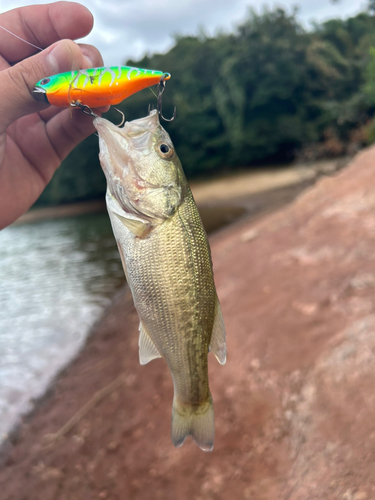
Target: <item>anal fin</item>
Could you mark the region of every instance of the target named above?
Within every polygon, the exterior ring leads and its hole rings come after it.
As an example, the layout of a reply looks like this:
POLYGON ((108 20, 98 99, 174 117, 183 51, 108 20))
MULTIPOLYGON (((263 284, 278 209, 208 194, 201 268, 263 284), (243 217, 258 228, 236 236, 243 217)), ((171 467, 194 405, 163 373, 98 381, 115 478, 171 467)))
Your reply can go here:
POLYGON ((220 304, 218 298, 216 299, 215 316, 213 328, 210 345, 210 349, 218 360, 220 364, 225 364, 226 360, 226 338, 225 327, 222 315, 220 304))
POLYGON ((139 330, 140 334, 139 339, 139 355, 140 363, 142 366, 146 364, 154 359, 162 357, 143 325, 140 321, 139 330))

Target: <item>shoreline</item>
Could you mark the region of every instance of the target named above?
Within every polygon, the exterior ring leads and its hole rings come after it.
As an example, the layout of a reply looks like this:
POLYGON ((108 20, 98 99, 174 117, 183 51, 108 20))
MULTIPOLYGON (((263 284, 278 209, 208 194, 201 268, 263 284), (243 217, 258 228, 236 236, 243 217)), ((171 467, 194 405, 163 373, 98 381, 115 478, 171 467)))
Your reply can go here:
POLYGON ((362 499, 373 498, 374 422, 375 401, 372 395, 375 376, 372 369, 375 350, 375 293, 373 268, 375 191, 373 184, 375 147, 358 156, 351 166, 333 178, 326 178, 304 192, 293 202, 270 214, 240 220, 210 236, 216 284, 227 329, 228 361, 223 367, 209 354, 210 387, 215 405, 216 435, 214 453, 203 453, 190 440, 176 450, 170 440, 171 410, 173 391, 171 377, 162 359, 140 367, 138 356, 138 318, 127 286, 118 293, 93 330, 81 352, 56 379, 48 394, 10 440, 3 466, 0 470, 0 486, 4 500, 147 500, 151 498, 169 500, 234 498, 272 500, 279 498, 298 500, 309 498, 345 498, 348 490, 362 499))
MULTIPOLYGON (((203 179, 189 182, 195 199, 198 206, 223 205, 246 205, 246 198, 274 190, 286 188, 303 183, 313 183, 321 175, 330 175, 340 169, 349 160, 345 157, 332 160, 323 160, 310 163, 303 162, 281 167, 275 167, 253 168, 248 170, 239 169, 232 174, 226 174, 212 180, 203 179)), ((85 201, 62 205, 37 208, 31 209, 14 222, 15 225, 26 224, 44 220, 66 217, 105 212, 106 208, 104 196, 103 199, 85 201)))
POLYGON ((70 204, 47 207, 36 208, 32 208, 13 223, 15 225, 27 224, 40 221, 72 216, 89 214, 94 213, 100 213, 106 211, 105 199, 100 200, 93 200, 74 203, 70 204))
MULTIPOLYGON (((123 373, 125 378, 103 398, 111 397, 124 387, 133 394, 132 400, 137 399, 137 393, 140 388, 134 378, 134 373, 139 373, 138 359, 136 355, 138 339, 134 333, 137 329, 138 319, 132 303, 130 291, 126 285, 115 294, 110 304, 90 329, 86 341, 52 380, 45 393, 37 399, 35 406, 28 414, 21 417, 20 421, 10 433, 8 439, 0 444, 0 463, 7 471, 15 461, 9 456, 27 436, 27 441, 31 443, 30 428, 43 435, 60 433, 72 418, 72 404, 79 407, 97 398, 99 407, 101 399, 99 392, 109 387, 118 379, 119 373, 123 373), (126 330, 134 332, 126 340, 113 331, 119 323, 126 324, 126 330), (124 362, 115 355, 116 360, 112 360, 117 347, 129 364, 124 373, 123 368, 124 362), (50 408, 48 415, 42 415, 45 408, 50 408), (69 399, 68 394, 74 394, 73 403, 69 399), (132 360, 126 353, 128 349, 132 354, 132 360), (88 374, 92 375, 93 379, 89 381, 88 374)), ((231 247, 229 243, 233 235, 242 234, 240 242, 248 242, 258 238, 258 231, 250 228, 265 219, 265 215, 287 205, 316 180, 319 174, 312 175, 303 171, 298 177, 299 182, 283 183, 286 177, 281 176, 282 182, 276 182, 271 190, 253 192, 250 196, 242 195, 235 200, 238 207, 247 207, 242 216, 234 218, 238 221, 233 224, 228 223, 210 235, 210 242, 217 250, 224 245, 231 247)), ((169 378, 165 373, 160 380, 160 368, 151 367, 151 372, 160 382, 154 381, 146 392, 151 400, 159 393, 159 382, 167 390, 167 395, 171 399, 169 378)), ((204 203, 200 203, 200 208, 217 211, 218 205, 224 206, 233 199, 227 197, 230 191, 223 190, 220 198, 210 198, 204 203)), ((168 413, 170 409, 167 403, 163 411, 162 436, 169 436, 170 417, 168 413)), ((73 438, 84 443, 86 439, 81 437, 81 421, 85 422, 86 413, 73 427, 73 438)), ((49 449, 48 439, 44 436, 42 442, 32 445, 34 453, 44 455, 43 449, 49 449)), ((51 470, 41 471, 35 474, 41 477, 53 478, 56 471, 51 470)), ((51 448, 52 452, 59 447, 57 442, 51 448)), ((118 447, 117 440, 109 446, 118 447)), ((156 405, 152 405, 152 413, 155 414, 156 405)), ((136 419, 141 418, 138 410, 136 419)), ((198 193, 197 200, 203 200, 198 193)), ((32 456, 23 462, 30 462, 32 456)), ((62 439, 66 441, 64 431, 62 439)), ((13 500, 18 497, 6 497, 13 500)), ((72 446, 66 442, 64 446, 72 446)), ((0 469, 0 485, 2 484, 0 469)), ((194 448, 189 445, 187 450, 194 448)), ((137 437, 139 431, 134 431, 137 437)), ((243 186, 243 179, 239 185, 243 186)), ((95 412, 95 403, 92 408, 95 412)))
MULTIPOLYGON (((343 160, 338 160, 317 162, 308 166, 304 164, 296 167, 280 168, 246 172, 240 171, 233 175, 223 177, 214 181, 202 181, 198 183, 192 183, 192 188, 206 231, 210 236, 210 240, 226 230, 244 223, 249 223, 288 204, 309 186, 313 184, 322 173, 334 173, 341 167, 343 160)), ((26 224, 56 218, 106 212, 105 200, 95 200, 87 202, 31 210, 19 219, 15 224, 26 224)), ((34 406, 25 413, 19 414, 19 420, 0 443, 0 458, 7 446, 7 441, 14 439, 18 432, 22 419, 27 419, 32 416, 58 379, 80 355, 89 339, 95 330, 97 324, 106 313, 106 308, 98 320, 96 320, 87 333, 86 340, 77 350, 73 352, 62 368, 53 376, 38 397, 33 399, 34 406)), ((113 301, 119 292, 117 291, 111 301, 113 301)))

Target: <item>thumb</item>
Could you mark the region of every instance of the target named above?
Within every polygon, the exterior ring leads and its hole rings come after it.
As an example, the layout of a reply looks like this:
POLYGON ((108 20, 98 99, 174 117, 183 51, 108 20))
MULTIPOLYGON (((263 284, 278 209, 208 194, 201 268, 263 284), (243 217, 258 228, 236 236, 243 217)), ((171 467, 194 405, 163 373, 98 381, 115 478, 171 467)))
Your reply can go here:
POLYGON ((17 119, 25 115, 45 109, 47 105, 36 101, 33 97, 31 93, 36 83, 43 78, 59 73, 63 72, 91 67, 90 62, 84 57, 80 48, 77 44, 70 40, 61 40, 40 53, 28 58, 13 66, 0 72, 0 133, 5 131, 10 124, 17 119))

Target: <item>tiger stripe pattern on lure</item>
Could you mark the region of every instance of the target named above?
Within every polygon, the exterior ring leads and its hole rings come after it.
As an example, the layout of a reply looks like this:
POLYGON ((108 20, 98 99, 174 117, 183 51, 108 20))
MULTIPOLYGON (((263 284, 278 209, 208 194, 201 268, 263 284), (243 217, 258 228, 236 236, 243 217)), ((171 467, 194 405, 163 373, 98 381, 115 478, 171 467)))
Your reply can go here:
POLYGON ((77 102, 91 108, 117 104, 139 91, 151 86, 159 84, 162 77, 166 80, 170 79, 170 74, 160 71, 124 66, 114 66, 108 67, 92 68, 67 72, 43 78, 34 86, 33 96, 38 100, 60 107, 68 107, 73 105, 77 102))

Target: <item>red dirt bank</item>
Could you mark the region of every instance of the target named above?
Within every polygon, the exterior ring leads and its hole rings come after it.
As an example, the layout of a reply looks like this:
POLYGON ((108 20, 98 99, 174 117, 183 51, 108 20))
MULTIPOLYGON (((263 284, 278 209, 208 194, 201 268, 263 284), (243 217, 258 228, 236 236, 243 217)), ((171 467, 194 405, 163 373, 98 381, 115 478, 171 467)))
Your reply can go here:
POLYGON ((204 453, 189 441, 179 449, 174 449, 169 438, 172 395, 171 380, 164 361, 158 360, 142 367, 138 364, 138 320, 127 289, 119 294, 97 327, 82 354, 58 380, 52 392, 23 426, 0 472, 0 499, 5 500, 121 500, 130 499, 197 500, 201 499, 288 500, 371 500, 375 497, 375 150, 370 149, 357 156, 350 166, 334 178, 325 178, 285 209, 252 223, 243 223, 222 231, 211 239, 217 287, 227 328, 228 364, 222 368, 210 355, 210 378, 216 417, 216 439, 213 453, 204 453), (47 446, 46 434, 55 433, 99 390, 116 380, 122 373, 123 378, 112 392, 99 400, 61 439, 47 446))

